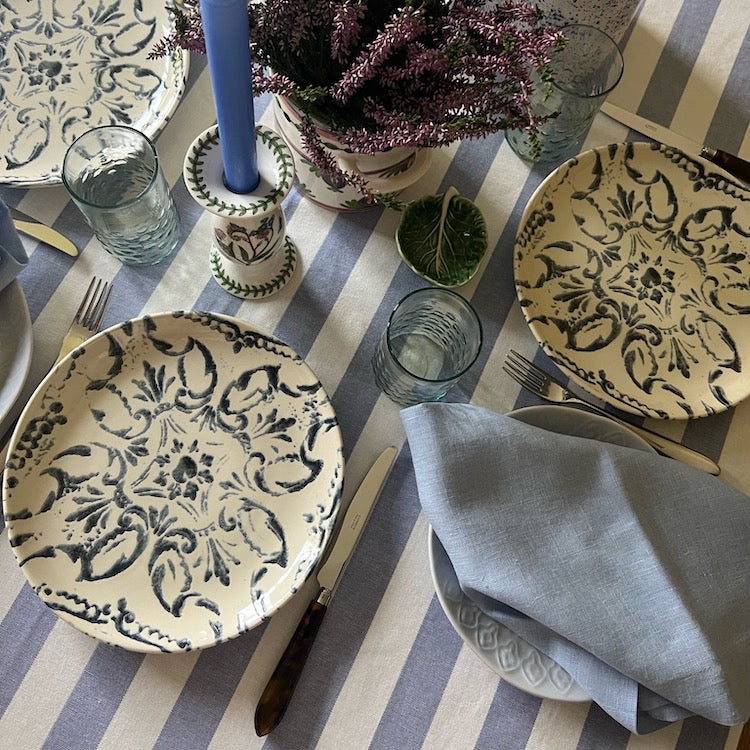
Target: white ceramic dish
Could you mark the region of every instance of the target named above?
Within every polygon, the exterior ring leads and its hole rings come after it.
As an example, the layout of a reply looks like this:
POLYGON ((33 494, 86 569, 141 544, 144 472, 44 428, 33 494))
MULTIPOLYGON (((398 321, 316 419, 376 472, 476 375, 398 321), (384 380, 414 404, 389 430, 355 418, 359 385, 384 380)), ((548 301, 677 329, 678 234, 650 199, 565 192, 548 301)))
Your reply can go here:
MULTIPOLYGON (((562 667, 515 634, 504 625, 486 615, 462 591, 450 560, 431 527, 428 533, 428 546, 431 574, 440 604, 457 633, 488 667, 514 686, 536 696, 571 702, 586 701, 590 699, 585 692, 562 667)), ((652 450, 647 444, 628 430, 605 418, 575 408, 556 406, 533 406, 516 410, 507 415, 519 420, 551 431, 595 439, 644 450, 652 450)))
POLYGON ((66 357, 37 388, 14 433, 2 490, 9 540, 33 591, 62 618, 93 637, 136 651, 180 651, 210 646, 253 628, 284 604, 310 574, 335 524, 343 481, 342 440, 333 407, 313 372, 288 346, 240 321, 217 315, 176 312, 144 317, 103 331, 66 357))
POLYGON ((184 51, 149 61, 148 56, 154 45, 171 27, 165 3, 136 0, 111 0, 106 3, 86 3, 79 0, 46 0, 42 2, 10 3, 3 11, 3 42, 0 46, 0 89, 3 93, 0 111, 0 183, 17 186, 51 185, 61 182, 61 167, 67 147, 81 134, 92 127, 108 124, 129 125, 153 138, 160 132, 176 108, 184 92, 190 56, 184 51))
POLYGON ((0 291, 0 438, 8 431, 12 422, 11 412, 22 390, 28 376, 33 350, 33 340, 32 325, 27 304, 21 286, 16 280, 0 291))
POLYGON ((642 142, 606 146, 581 153, 550 174, 531 198, 520 223, 515 246, 514 265, 517 293, 528 325, 547 353, 577 384, 616 407, 652 417, 684 419, 721 412, 749 395, 750 327, 750 189, 710 163, 690 157, 677 149, 642 142))

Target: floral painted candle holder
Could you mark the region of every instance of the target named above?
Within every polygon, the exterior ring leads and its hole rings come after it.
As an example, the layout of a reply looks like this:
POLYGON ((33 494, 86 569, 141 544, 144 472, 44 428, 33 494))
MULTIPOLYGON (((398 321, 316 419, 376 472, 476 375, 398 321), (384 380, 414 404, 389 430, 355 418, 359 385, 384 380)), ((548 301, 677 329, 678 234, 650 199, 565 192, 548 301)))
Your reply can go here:
POLYGON ((210 264, 213 275, 223 289, 242 299, 259 299, 277 292, 290 280, 296 265, 297 251, 295 245, 286 235, 286 223, 281 204, 293 185, 295 173, 291 151, 277 132, 259 124, 256 128, 256 144, 260 181, 253 193, 236 194, 224 184, 222 159, 217 126, 211 127, 198 136, 191 145, 185 158, 182 176, 193 199, 212 215, 212 244, 210 252, 210 264))

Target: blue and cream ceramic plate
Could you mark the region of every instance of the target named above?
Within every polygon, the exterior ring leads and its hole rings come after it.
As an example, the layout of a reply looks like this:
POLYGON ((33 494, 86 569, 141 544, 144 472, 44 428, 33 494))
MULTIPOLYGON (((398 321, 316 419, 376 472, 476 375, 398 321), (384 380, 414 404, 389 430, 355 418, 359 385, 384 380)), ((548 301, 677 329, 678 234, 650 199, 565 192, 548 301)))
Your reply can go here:
POLYGON ((528 325, 547 353, 581 387, 621 409, 653 417, 682 419, 720 413, 750 394, 750 189, 707 161, 692 158, 672 147, 632 142, 589 150, 563 164, 545 179, 530 200, 521 220, 515 246, 514 265, 517 293, 528 325))
POLYGON ((0 47, 0 144, 0 183, 17 186, 47 185, 60 183, 62 162, 68 146, 85 131, 96 126, 111 124, 129 125, 154 138, 173 114, 184 92, 190 56, 184 51, 151 60, 147 58, 157 41, 172 28, 165 3, 136 0, 109 0, 105 3, 93 3, 80 0, 29 0, 2 5, 0 20, 3 32, 0 47))
POLYGON ((91 636, 136 651, 182 651, 214 645, 255 627, 286 602, 311 573, 334 527, 343 481, 342 439, 334 410, 318 379, 300 357, 285 344, 240 321, 217 315, 181 312, 141 318, 103 331, 63 360, 39 386, 25 410, 13 436, 4 479, 3 500, 10 543, 33 590, 60 617, 91 636))
MULTIPOLYGON (((535 696, 571 702, 588 701, 589 696, 560 665, 518 636, 503 624, 489 617, 462 591, 451 561, 431 527, 428 533, 428 551, 433 582, 440 603, 447 617, 458 634, 486 665, 510 684, 535 696)), ((647 451, 653 451, 643 440, 611 420, 574 408, 562 406, 531 406, 511 412, 507 415, 523 422, 555 432, 593 439, 647 451)))

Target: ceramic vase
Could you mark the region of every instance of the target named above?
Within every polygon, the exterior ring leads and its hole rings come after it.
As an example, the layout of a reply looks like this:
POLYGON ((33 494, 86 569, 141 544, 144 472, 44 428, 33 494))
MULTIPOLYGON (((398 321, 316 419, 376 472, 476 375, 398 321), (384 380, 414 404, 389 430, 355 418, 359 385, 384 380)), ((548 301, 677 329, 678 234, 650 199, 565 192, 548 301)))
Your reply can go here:
MULTIPOLYGON (((307 198, 326 208, 341 211, 359 211, 373 207, 372 203, 358 188, 345 182, 338 176, 320 170, 310 159, 300 133, 301 118, 299 112, 289 100, 282 97, 274 97, 274 110, 276 127, 293 153, 298 187, 307 198)), ((354 152, 335 139, 321 124, 316 130, 330 154, 344 171, 360 174, 367 182, 368 190, 387 195, 395 195, 418 180, 430 166, 432 154, 428 149, 395 148, 372 155, 354 152)))
POLYGON ((198 136, 191 145, 185 158, 183 170, 184 181, 193 199, 212 215, 212 242, 209 254, 210 266, 215 279, 227 292, 244 299, 259 299, 275 293, 290 280, 296 264, 297 250, 286 234, 286 222, 281 203, 292 188, 295 172, 292 154, 281 136, 274 130, 258 125, 256 129, 256 143, 260 183, 252 193, 237 195, 224 185, 218 126, 211 127, 198 136))

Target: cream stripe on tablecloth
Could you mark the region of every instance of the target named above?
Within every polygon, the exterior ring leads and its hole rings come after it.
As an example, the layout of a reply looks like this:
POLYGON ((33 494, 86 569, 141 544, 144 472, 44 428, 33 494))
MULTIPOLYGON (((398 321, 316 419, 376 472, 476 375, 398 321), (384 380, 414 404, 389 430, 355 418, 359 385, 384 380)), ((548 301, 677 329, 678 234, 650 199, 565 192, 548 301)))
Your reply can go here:
POLYGON ((354 663, 332 710, 316 746, 317 750, 345 747, 349 750, 366 750, 374 734, 428 608, 435 593, 428 578, 413 576, 413 570, 427 571, 426 533, 427 521, 420 515, 380 604, 354 663), (367 706, 367 714, 362 711, 362 706, 367 706))

